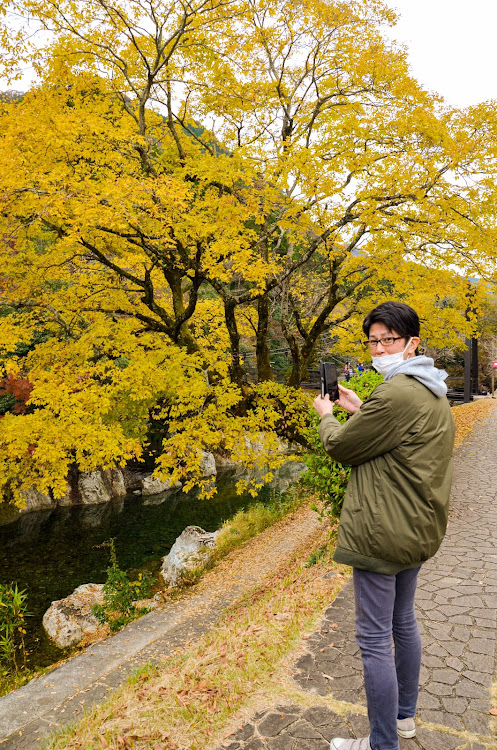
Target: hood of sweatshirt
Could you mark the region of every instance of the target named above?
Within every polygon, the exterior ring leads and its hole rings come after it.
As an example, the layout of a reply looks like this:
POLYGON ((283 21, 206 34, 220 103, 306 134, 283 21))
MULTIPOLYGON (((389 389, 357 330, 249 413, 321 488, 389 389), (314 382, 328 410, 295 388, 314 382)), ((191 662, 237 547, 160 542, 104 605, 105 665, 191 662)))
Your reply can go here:
POLYGON ((405 360, 400 364, 393 368, 384 379, 388 380, 398 374, 405 374, 413 377, 429 389, 438 397, 446 396, 447 392, 447 386, 444 381, 448 377, 447 373, 434 367, 434 360, 423 355, 419 355, 405 360))

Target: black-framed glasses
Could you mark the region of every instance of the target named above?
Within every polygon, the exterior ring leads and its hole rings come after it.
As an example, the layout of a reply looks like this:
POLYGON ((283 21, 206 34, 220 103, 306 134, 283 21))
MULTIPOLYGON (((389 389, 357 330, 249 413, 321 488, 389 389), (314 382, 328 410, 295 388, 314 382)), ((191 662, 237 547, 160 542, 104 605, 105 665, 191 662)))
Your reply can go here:
POLYGON ((380 339, 369 339, 363 342, 364 345, 369 347, 374 348, 381 342, 381 345, 386 347, 391 346, 394 342, 403 338, 405 338, 401 336, 397 337, 387 336, 389 337, 384 337, 380 339))

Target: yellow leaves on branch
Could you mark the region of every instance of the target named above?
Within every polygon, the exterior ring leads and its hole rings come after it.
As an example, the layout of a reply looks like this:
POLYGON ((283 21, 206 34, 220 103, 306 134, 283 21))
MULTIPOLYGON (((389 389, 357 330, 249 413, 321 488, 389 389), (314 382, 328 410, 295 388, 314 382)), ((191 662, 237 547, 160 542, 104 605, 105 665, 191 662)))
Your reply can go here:
POLYGON ((19 501, 22 488, 35 487, 44 493, 52 489, 56 498, 64 496, 69 467, 75 462, 81 470, 92 470, 124 464, 132 458, 140 458, 146 437, 149 413, 158 402, 172 396, 192 404, 198 391, 201 405, 206 393, 205 376, 195 359, 168 344, 144 336, 137 347, 133 339, 133 324, 129 322, 112 325, 101 316, 87 332, 75 341, 57 341, 52 337, 21 360, 24 368, 28 369, 33 387, 28 404, 32 413, 21 415, 6 414, 1 420, 0 447, 0 479, 19 501))
POLYGON ((277 436, 277 432, 298 435, 304 433, 310 400, 305 393, 274 383, 266 382, 253 387, 250 395, 251 407, 246 413, 239 389, 226 383, 211 389, 209 402, 199 411, 191 398, 175 405, 174 419, 169 422, 171 434, 164 442, 164 451, 157 461, 158 477, 162 473, 174 481, 181 480, 187 492, 195 486, 200 486, 202 496, 209 497, 215 490, 211 481, 203 479, 203 473, 201 468, 202 450, 216 450, 247 469, 247 475, 239 481, 239 489, 255 493, 261 486, 272 479, 273 472, 289 460, 285 445, 277 436), (241 413, 236 413, 241 405, 241 413))

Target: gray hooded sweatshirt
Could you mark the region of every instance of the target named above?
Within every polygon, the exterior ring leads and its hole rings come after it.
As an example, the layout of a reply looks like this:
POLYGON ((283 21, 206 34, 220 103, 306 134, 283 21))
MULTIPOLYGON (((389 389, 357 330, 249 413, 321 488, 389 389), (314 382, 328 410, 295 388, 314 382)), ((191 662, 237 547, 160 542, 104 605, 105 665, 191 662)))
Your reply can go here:
POLYGON ((400 364, 392 369, 385 377, 385 381, 389 380, 397 374, 405 374, 413 377, 425 386, 437 396, 442 397, 446 396, 447 392, 447 387, 444 381, 448 377, 447 372, 438 369, 434 367, 434 360, 423 355, 419 355, 405 360, 400 364))

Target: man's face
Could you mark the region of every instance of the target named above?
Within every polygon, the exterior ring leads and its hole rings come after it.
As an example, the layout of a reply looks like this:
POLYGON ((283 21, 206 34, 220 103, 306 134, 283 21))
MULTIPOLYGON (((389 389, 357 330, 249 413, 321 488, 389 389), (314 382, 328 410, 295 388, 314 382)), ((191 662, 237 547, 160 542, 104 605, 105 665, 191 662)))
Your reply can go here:
POLYGON ((379 357, 404 351, 404 359, 414 356, 415 351, 420 341, 419 337, 414 337, 413 336, 406 350, 406 345, 409 340, 402 337, 394 330, 389 330, 383 323, 372 323, 369 333, 369 340, 379 342, 375 345, 370 345, 370 351, 372 356, 379 357), (393 339, 391 343, 381 343, 388 339, 393 339))

